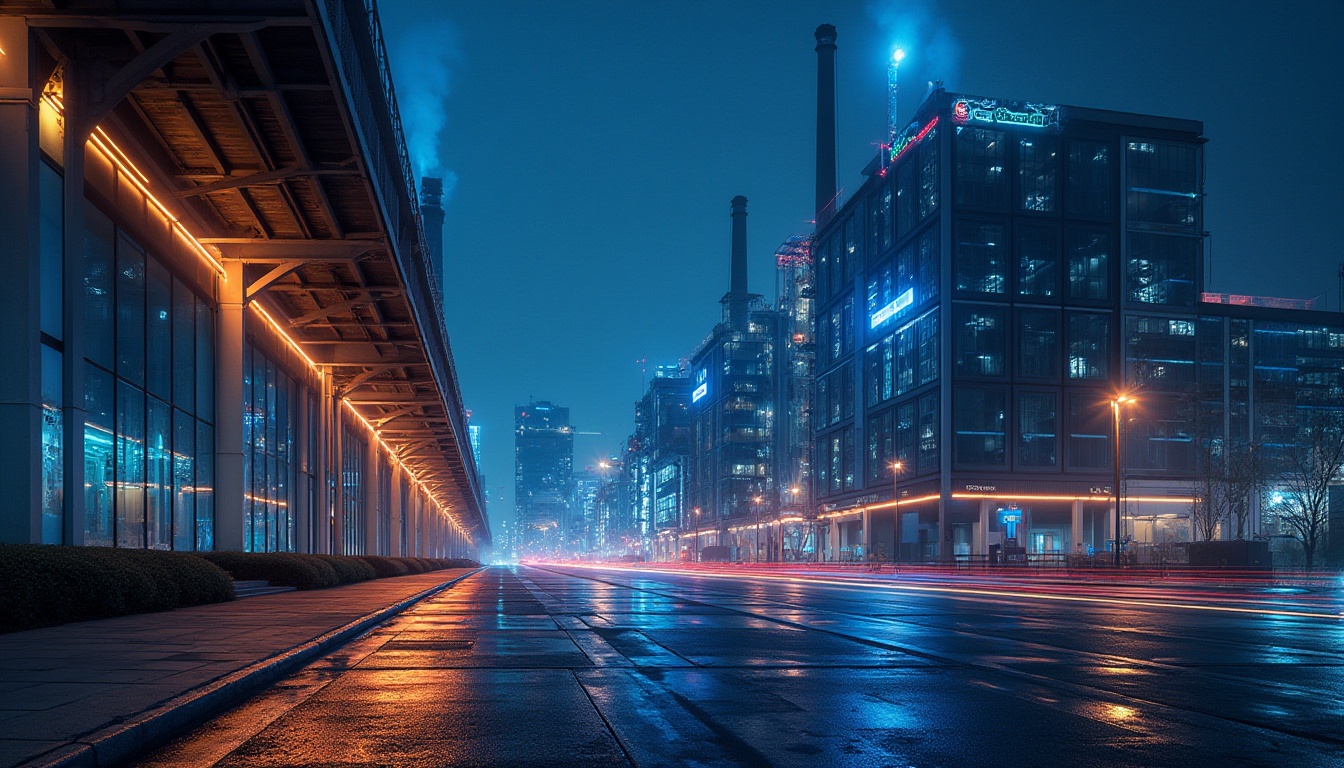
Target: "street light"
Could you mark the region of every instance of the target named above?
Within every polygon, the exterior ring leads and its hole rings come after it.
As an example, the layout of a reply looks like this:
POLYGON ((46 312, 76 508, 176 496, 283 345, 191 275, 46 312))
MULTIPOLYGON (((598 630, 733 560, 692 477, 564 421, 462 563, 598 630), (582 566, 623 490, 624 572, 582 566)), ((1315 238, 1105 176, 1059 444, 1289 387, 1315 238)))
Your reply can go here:
POLYGON ((761 505, 762 497, 758 495, 753 498, 756 519, 755 552, 754 561, 759 562, 761 558, 761 543, 760 539, 761 531, 761 505))
POLYGON ((1114 566, 1118 568, 1121 564, 1121 536, 1122 532, 1121 519, 1121 486, 1122 474, 1121 463, 1122 459, 1121 442, 1121 407, 1137 402, 1135 398, 1127 393, 1121 393, 1109 401, 1113 412, 1114 437, 1115 443, 1114 450, 1115 476, 1114 480, 1115 512, 1115 533, 1113 549, 1113 558, 1114 566))
POLYGON ((898 460, 891 464, 893 475, 894 519, 896 536, 895 551, 893 554, 893 562, 898 562, 902 543, 901 536, 901 524, 899 508, 899 503, 900 499, 898 483, 901 472, 903 468, 903 463, 898 460))
POLYGON ((694 557, 693 562, 698 563, 699 561, 699 556, 698 552, 699 548, 699 522, 701 511, 699 507, 695 507, 694 510, 695 529, 694 550, 694 557))
MULTIPOLYGON (((792 514, 797 515, 801 514, 797 507, 797 496, 801 489, 796 486, 789 488, 791 496, 791 507, 794 509, 792 514)), ((802 562, 802 553, 795 552, 796 561, 802 562)), ((804 532, 801 546, 805 548, 806 544, 806 533, 804 532)), ((814 540, 814 550, 816 547, 816 543, 814 540)), ((807 516, 801 515, 805 518, 807 516)), ((815 535, 815 527, 814 532, 815 535)))

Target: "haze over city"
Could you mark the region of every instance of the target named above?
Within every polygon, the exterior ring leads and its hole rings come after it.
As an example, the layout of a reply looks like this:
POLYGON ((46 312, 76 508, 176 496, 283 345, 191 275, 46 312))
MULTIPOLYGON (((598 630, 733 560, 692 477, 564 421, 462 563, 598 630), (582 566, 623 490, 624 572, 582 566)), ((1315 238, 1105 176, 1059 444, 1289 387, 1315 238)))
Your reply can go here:
POLYGON ((1344 66, 1334 38, 1344 18, 1337 3, 1139 2, 1103 6, 1052 1, 1021 7, 973 2, 808 2, 679 3, 675 10, 653 5, 594 2, 547 4, 527 2, 424 6, 404 0, 382 4, 402 103, 433 101, 437 108, 402 107, 412 142, 433 143, 439 166, 456 183, 446 203, 447 316, 468 407, 483 430, 483 464, 494 522, 513 513, 512 407, 534 397, 569 406, 577 429, 603 434, 576 438, 576 467, 621 449, 632 428, 632 404, 641 394, 641 369, 684 359, 718 321, 728 278, 728 200, 740 193, 749 199, 750 288, 774 300, 773 251, 790 235, 811 232, 816 69, 811 30, 821 22, 838 28, 838 167, 842 196, 856 190, 885 128, 887 58, 895 45, 904 46, 900 110, 911 115, 935 79, 953 91, 1203 120, 1209 142, 1205 229, 1212 232, 1210 291, 1335 300, 1339 255, 1329 223, 1344 202, 1344 190, 1333 180, 1340 157, 1328 130, 1284 132, 1301 118, 1323 127, 1344 120, 1344 100, 1331 97, 1319 78, 1344 66), (1284 259, 1291 269, 1253 269, 1264 258, 1284 259))

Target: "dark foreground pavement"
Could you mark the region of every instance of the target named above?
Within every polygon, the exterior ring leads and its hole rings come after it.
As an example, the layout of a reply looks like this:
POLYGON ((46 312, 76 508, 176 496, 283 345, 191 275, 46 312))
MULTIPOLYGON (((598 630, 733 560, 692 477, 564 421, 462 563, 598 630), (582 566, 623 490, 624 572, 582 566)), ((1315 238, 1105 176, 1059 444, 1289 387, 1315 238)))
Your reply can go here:
POLYGON ((242 700, 256 690, 395 614, 423 594, 471 572, 467 568, 377 580, 326 590, 266 595, 227 603, 63 625, 0 636, 0 765, 107 766, 120 758, 242 700))
POLYGON ((1322 618, 974 594, 904 592, 883 587, 582 569, 494 569, 481 572, 411 610, 144 761, 155 766, 724 765, 1018 766, 1344 766, 1344 621, 1322 618))

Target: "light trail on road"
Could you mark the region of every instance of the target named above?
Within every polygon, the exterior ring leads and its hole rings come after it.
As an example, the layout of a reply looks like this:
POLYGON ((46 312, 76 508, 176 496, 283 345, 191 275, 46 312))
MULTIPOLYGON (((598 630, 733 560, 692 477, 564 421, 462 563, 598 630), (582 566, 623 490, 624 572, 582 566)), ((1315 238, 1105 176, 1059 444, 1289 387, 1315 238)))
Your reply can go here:
MULTIPOLYGON (((907 592, 935 593, 982 598, 1012 598, 1111 605, 1126 607, 1160 608, 1258 615, 1274 617, 1324 619, 1344 622, 1344 611, 1328 612, 1233 605, 1204 604, 1145 598, 1136 599, 1094 594, 1065 594, 1055 591, 1025 591, 1013 589, 901 583, 893 580, 858 577, 838 579, 833 577, 789 576, 755 573, 734 573, 625 566, 610 566, 590 564, 564 564, 569 568, 629 573, 674 573, 695 577, 744 580, 757 580, 854 588, 876 588, 907 592)), ((1191 592, 1182 592, 1185 596, 1216 600, 1236 599, 1225 595, 1191 592)), ((1096 588, 1078 586, 1077 591, 1089 591, 1096 588)), ((1052 588, 1059 588, 1059 584, 1050 584, 1052 588)))

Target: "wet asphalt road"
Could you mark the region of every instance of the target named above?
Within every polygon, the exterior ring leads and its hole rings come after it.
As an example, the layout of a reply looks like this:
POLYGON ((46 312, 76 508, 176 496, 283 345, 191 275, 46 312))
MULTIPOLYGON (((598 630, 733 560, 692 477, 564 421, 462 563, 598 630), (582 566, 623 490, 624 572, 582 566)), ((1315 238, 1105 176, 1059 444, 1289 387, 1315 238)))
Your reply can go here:
POLYGON ((753 765, 902 766, 1344 766, 1344 620, 951 593, 913 593, 860 585, 842 586, 645 572, 495 567, 478 574, 316 663, 146 760, 143 765, 295 766, 753 765))

